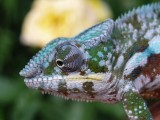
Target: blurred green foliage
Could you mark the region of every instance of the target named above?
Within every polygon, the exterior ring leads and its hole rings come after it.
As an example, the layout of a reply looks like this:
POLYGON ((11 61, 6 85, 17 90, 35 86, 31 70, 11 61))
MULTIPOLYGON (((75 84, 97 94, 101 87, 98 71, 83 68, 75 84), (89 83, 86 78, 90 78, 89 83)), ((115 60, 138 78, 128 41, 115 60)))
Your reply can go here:
MULTIPOLYGON (((43 95, 37 91, 28 89, 23 83, 23 79, 19 77, 19 72, 33 55, 38 51, 38 48, 32 48, 21 45, 20 40, 21 25, 26 14, 29 10, 32 4, 32 0, 1 0, 0 3, 0 63, 0 120, 123 120, 127 119, 121 104, 111 105, 100 103, 90 103, 70 101, 66 101, 60 98, 47 95, 43 95)), ((113 11, 114 19, 122 13, 140 5, 157 1, 159 0, 103 0, 108 3, 113 11)))

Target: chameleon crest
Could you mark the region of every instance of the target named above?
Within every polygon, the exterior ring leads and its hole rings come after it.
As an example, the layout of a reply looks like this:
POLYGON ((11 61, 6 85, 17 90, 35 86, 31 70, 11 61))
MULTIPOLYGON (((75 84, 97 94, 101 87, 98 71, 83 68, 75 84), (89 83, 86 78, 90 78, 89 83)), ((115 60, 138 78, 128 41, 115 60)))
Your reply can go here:
POLYGON ((152 116, 143 98, 160 98, 160 26, 160 3, 154 3, 156 4, 146 5, 133 10, 117 19, 116 21, 109 19, 90 28, 72 38, 58 38, 53 40, 49 43, 32 58, 20 73, 20 75, 24 77, 25 84, 30 88, 37 89, 45 93, 56 95, 71 99, 89 101, 96 101, 108 103, 122 102, 129 119, 134 120, 153 120, 152 116))

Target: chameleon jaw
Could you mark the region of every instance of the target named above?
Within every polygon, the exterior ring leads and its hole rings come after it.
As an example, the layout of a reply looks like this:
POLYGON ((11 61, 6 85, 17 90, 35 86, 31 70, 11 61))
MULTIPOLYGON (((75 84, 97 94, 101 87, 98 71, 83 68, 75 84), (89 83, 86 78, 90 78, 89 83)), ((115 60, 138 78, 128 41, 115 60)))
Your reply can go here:
POLYGON ((36 89, 40 90, 43 94, 49 94, 57 96, 61 96, 67 99, 72 98, 70 99, 81 101, 99 101, 107 103, 113 103, 117 100, 115 100, 115 95, 111 95, 107 94, 109 91, 109 85, 104 80, 106 76, 104 73, 97 73, 95 74, 90 74, 85 76, 72 74, 67 76, 61 76, 59 75, 42 77, 40 76, 32 78, 25 78, 25 80, 24 81, 28 88, 36 89))

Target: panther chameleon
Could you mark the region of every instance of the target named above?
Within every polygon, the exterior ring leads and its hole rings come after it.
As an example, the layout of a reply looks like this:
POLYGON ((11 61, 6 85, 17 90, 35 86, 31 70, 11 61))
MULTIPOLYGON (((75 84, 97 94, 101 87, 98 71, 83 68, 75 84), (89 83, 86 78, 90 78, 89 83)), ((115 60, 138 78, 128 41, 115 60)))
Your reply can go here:
POLYGON ((71 38, 60 37, 51 41, 30 60, 23 70, 20 71, 20 75, 24 77, 25 84, 30 88, 37 89, 47 94, 62 96, 67 99, 90 101, 96 101, 106 103, 111 103, 122 102, 127 115, 130 120, 151 120, 153 119, 145 101, 146 98, 160 98, 160 3, 153 3, 134 9, 123 15, 116 20, 108 19, 94 26, 71 38))

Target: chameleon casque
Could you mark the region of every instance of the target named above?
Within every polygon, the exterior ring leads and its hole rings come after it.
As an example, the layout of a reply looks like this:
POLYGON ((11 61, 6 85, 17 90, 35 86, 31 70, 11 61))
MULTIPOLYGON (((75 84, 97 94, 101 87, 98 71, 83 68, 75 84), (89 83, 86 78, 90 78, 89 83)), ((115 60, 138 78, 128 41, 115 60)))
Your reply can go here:
POLYGON ((88 29, 76 36, 71 38, 64 38, 62 37, 55 39, 49 43, 30 60, 23 70, 20 71, 20 75, 24 77, 25 84, 30 88, 37 89, 45 93, 62 96, 68 99, 69 98, 76 100, 93 101, 108 103, 122 102, 129 119, 134 120, 153 120, 152 116, 144 100, 146 98, 160 98, 160 3, 153 3, 155 4, 145 5, 133 10, 123 15, 116 20, 109 19, 88 29))

